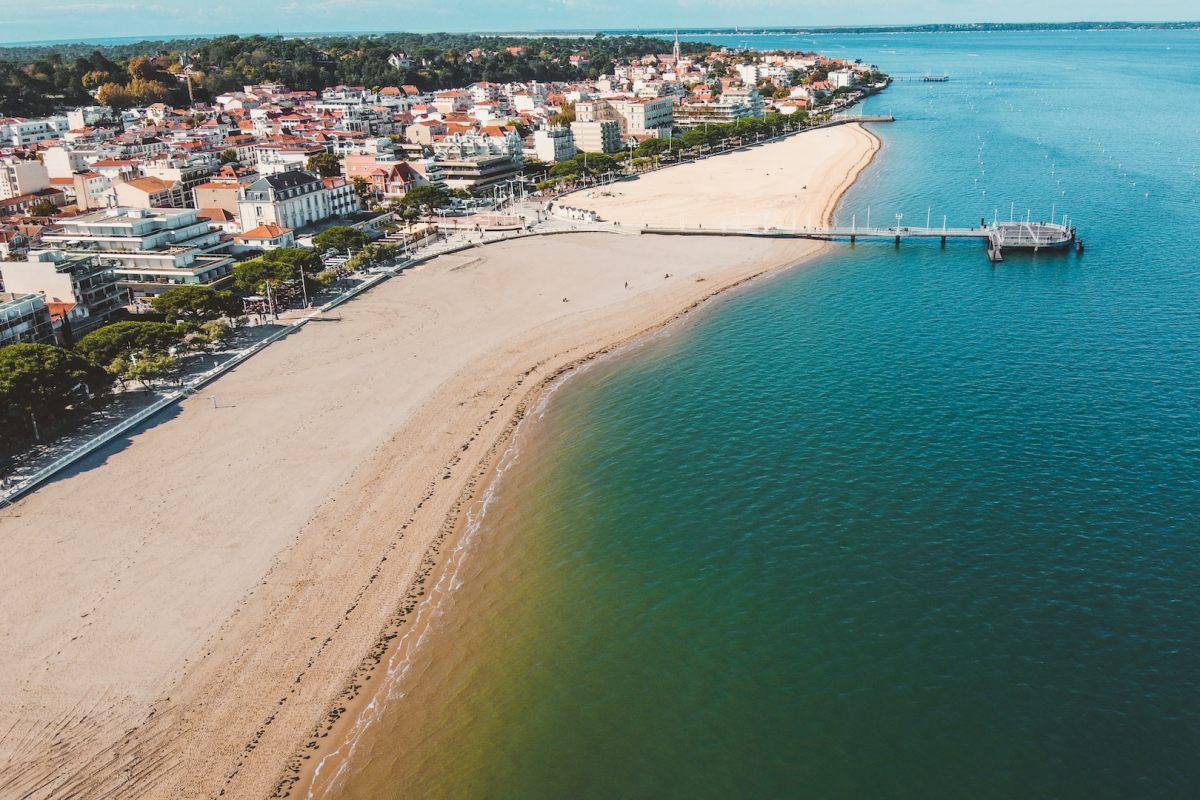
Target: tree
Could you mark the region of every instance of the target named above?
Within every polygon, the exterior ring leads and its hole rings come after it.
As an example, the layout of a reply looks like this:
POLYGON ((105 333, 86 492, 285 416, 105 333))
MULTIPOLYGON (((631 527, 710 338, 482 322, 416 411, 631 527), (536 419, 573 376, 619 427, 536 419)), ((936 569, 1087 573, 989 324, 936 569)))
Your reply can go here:
POLYGON ((341 251, 352 250, 359 250, 371 242, 370 237, 361 231, 348 226, 333 226, 322 231, 313 237, 313 245, 320 252, 331 250, 341 251))
POLYGON ((132 355, 124 369, 124 378, 128 380, 138 380, 146 390, 152 389, 155 382, 159 380, 176 377, 178 373, 178 360, 170 355, 145 352, 132 355))
POLYGON ((215 318, 230 312, 233 299, 231 292, 218 292, 210 287, 197 285, 173 286, 151 300, 151 304, 155 310, 165 315, 167 321, 196 321, 215 318))
POLYGON ((256 293, 262 292, 269 281, 274 286, 298 280, 302 273, 306 276, 314 276, 322 270, 323 265, 315 250, 307 248, 281 248, 267 252, 260 256, 240 263, 234 266, 234 283, 237 288, 245 292, 256 293))
POLYGON ((366 206, 373 195, 370 184, 367 179, 360 176, 356 176, 351 179, 352 185, 361 202, 366 206))
POLYGON ((126 88, 137 104, 144 105, 167 101, 170 97, 170 90, 168 86, 160 81, 148 80, 140 78, 134 78, 126 88))
POLYGON ((211 320, 201 325, 201 333, 205 340, 207 345, 211 347, 215 350, 227 346, 231 341, 233 337, 233 327, 223 320, 211 320))
POLYGON ((238 155, 236 149, 230 148, 222 151, 219 156, 219 163, 222 165, 230 164, 238 162, 238 155))
POLYGON ((112 379, 104 370, 80 356, 58 347, 44 344, 22 343, 0 347, 0 418, 4 425, 40 436, 40 427, 61 417, 73 406, 89 395, 102 396, 111 387, 112 379))
POLYGON ((99 70, 93 70, 86 73, 81 79, 81 84, 85 89, 92 90, 106 83, 111 82, 112 78, 110 72, 99 70))
POLYGON ((121 83, 109 82, 101 85, 97 90, 95 96, 97 102, 114 109, 124 109, 135 105, 135 100, 130 92, 121 83))
POLYGON ((75 345, 76 352, 96 365, 111 365, 115 359, 126 358, 135 353, 165 354, 183 342, 184 330, 176 325, 157 322, 127 321, 110 324, 93 331, 82 337, 75 345))
POLYGON ((411 189, 405 194, 401 202, 402 206, 411 208, 424 209, 431 212, 437 208, 445 205, 449 199, 449 192, 444 188, 430 184, 422 184, 411 189))
POLYGON ((42 199, 29 206, 28 212, 29 216, 42 217, 50 216, 57 212, 58 208, 48 199, 42 199))
POLYGON ((322 152, 309 157, 306 165, 308 169, 317 173, 322 177, 332 177, 341 174, 341 161, 334 153, 322 152))
POLYGON ((369 244, 346 263, 346 268, 352 271, 356 271, 376 263, 393 260, 396 256, 399 249, 396 245, 376 244, 369 244))
POLYGON ((576 121, 576 116, 575 103, 571 102, 565 102, 561 108, 560 112, 550 118, 550 122, 553 124, 566 126, 572 122, 576 121))

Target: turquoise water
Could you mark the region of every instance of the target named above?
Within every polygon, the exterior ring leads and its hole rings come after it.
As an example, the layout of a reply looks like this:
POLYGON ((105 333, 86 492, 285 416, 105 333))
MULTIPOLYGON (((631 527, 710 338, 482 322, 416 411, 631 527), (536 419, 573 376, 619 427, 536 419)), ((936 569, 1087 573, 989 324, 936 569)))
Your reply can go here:
POLYGON ((1070 212, 1088 245, 1085 254, 1018 256, 992 266, 978 245, 859 245, 729 299, 681 331, 582 378, 558 397, 540 432, 545 461, 513 475, 524 501, 495 524, 509 530, 481 575, 455 657, 433 666, 448 693, 443 716, 416 744, 376 749, 353 796, 540 798, 934 798, 1194 798, 1200 775, 1200 265, 1194 231, 1200 229, 1200 33, 1121 32, 852 36, 748 41, 757 47, 802 46, 861 57, 895 74, 949 71, 949 84, 898 83, 868 107, 897 114, 880 157, 844 202, 838 218, 926 221, 974 224, 982 217, 1070 212))

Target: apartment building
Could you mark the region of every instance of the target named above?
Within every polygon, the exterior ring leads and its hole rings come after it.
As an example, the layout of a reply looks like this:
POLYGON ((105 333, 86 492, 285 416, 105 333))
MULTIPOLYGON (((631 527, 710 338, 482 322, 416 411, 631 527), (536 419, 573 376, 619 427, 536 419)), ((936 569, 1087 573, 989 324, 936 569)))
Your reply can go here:
POLYGON ((570 129, 562 126, 553 126, 533 132, 533 147, 534 155, 538 160, 548 163, 554 163, 572 158, 577 152, 576 145, 570 129))
POLYGON ((30 293, 20 294, 9 292, 0 292, 0 346, 22 342, 53 343, 55 338, 52 319, 43 295, 30 293))
POLYGON ((44 165, 35 159, 24 159, 13 156, 0 157, 0 199, 7 199, 37 192, 50 186, 49 175, 44 165))
POLYGON ((9 118, 0 118, 0 144, 18 147, 24 147, 44 141, 59 138, 70 129, 66 115, 39 119, 9 118))
POLYGON ((610 153, 620 151, 622 144, 620 125, 616 120, 599 120, 595 121, 572 122, 570 128, 576 148, 580 151, 587 152, 599 152, 610 153))
POLYGON ((38 295, 47 307, 56 307, 79 328, 79 324, 97 323, 110 313, 123 305, 125 294, 119 285, 112 265, 104 262, 96 253, 70 253, 59 250, 36 250, 30 252, 25 261, 0 261, 0 276, 7 291, 19 296, 38 295))
POLYGON ((228 246, 221 231, 211 229, 207 220, 199 217, 197 209, 116 207, 64 219, 58 227, 45 229, 41 237, 44 244, 63 254, 93 256, 113 271, 122 288, 127 289, 135 302, 153 297, 174 285, 189 284, 209 285, 222 283, 232 274, 233 258, 224 251, 228 246))

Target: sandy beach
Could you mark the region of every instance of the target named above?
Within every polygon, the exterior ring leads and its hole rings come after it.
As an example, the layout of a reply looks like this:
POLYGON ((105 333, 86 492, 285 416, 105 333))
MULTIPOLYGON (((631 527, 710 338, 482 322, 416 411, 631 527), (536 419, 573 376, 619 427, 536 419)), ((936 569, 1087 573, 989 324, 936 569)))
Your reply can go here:
MULTIPOLYGON (((580 363, 653 331, 733 286, 809 258, 825 246, 813 242, 670 237, 588 232, 529 238, 440 257, 378 287, 272 346, 137 433, 0 512, 0 557, 7 578, 0 586, 0 798, 259 798, 296 789, 309 766, 337 741, 339 719, 351 714, 377 664, 424 595, 425 582, 519 419, 540 388, 580 363)), ((878 149, 878 140, 855 124, 810 132, 563 199, 630 226, 644 224, 779 225, 821 221, 878 149)))

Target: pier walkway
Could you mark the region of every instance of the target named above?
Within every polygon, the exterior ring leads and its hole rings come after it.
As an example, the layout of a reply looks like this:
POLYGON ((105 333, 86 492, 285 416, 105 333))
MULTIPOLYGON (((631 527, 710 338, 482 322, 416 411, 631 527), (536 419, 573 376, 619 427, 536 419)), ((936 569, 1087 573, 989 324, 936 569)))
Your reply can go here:
POLYGON ((748 228, 718 228, 645 226, 639 230, 644 234, 710 236, 734 236, 776 238, 797 238, 821 240, 848 240, 854 244, 859 238, 876 239, 891 239, 898 248, 903 239, 938 239, 944 246, 949 239, 976 239, 987 245, 989 257, 992 261, 1002 261, 1004 248, 1037 251, 1043 249, 1064 249, 1076 241, 1075 228, 1064 225, 1044 222, 1001 222, 974 227, 919 227, 901 226, 885 227, 831 226, 788 228, 770 227, 748 228))

